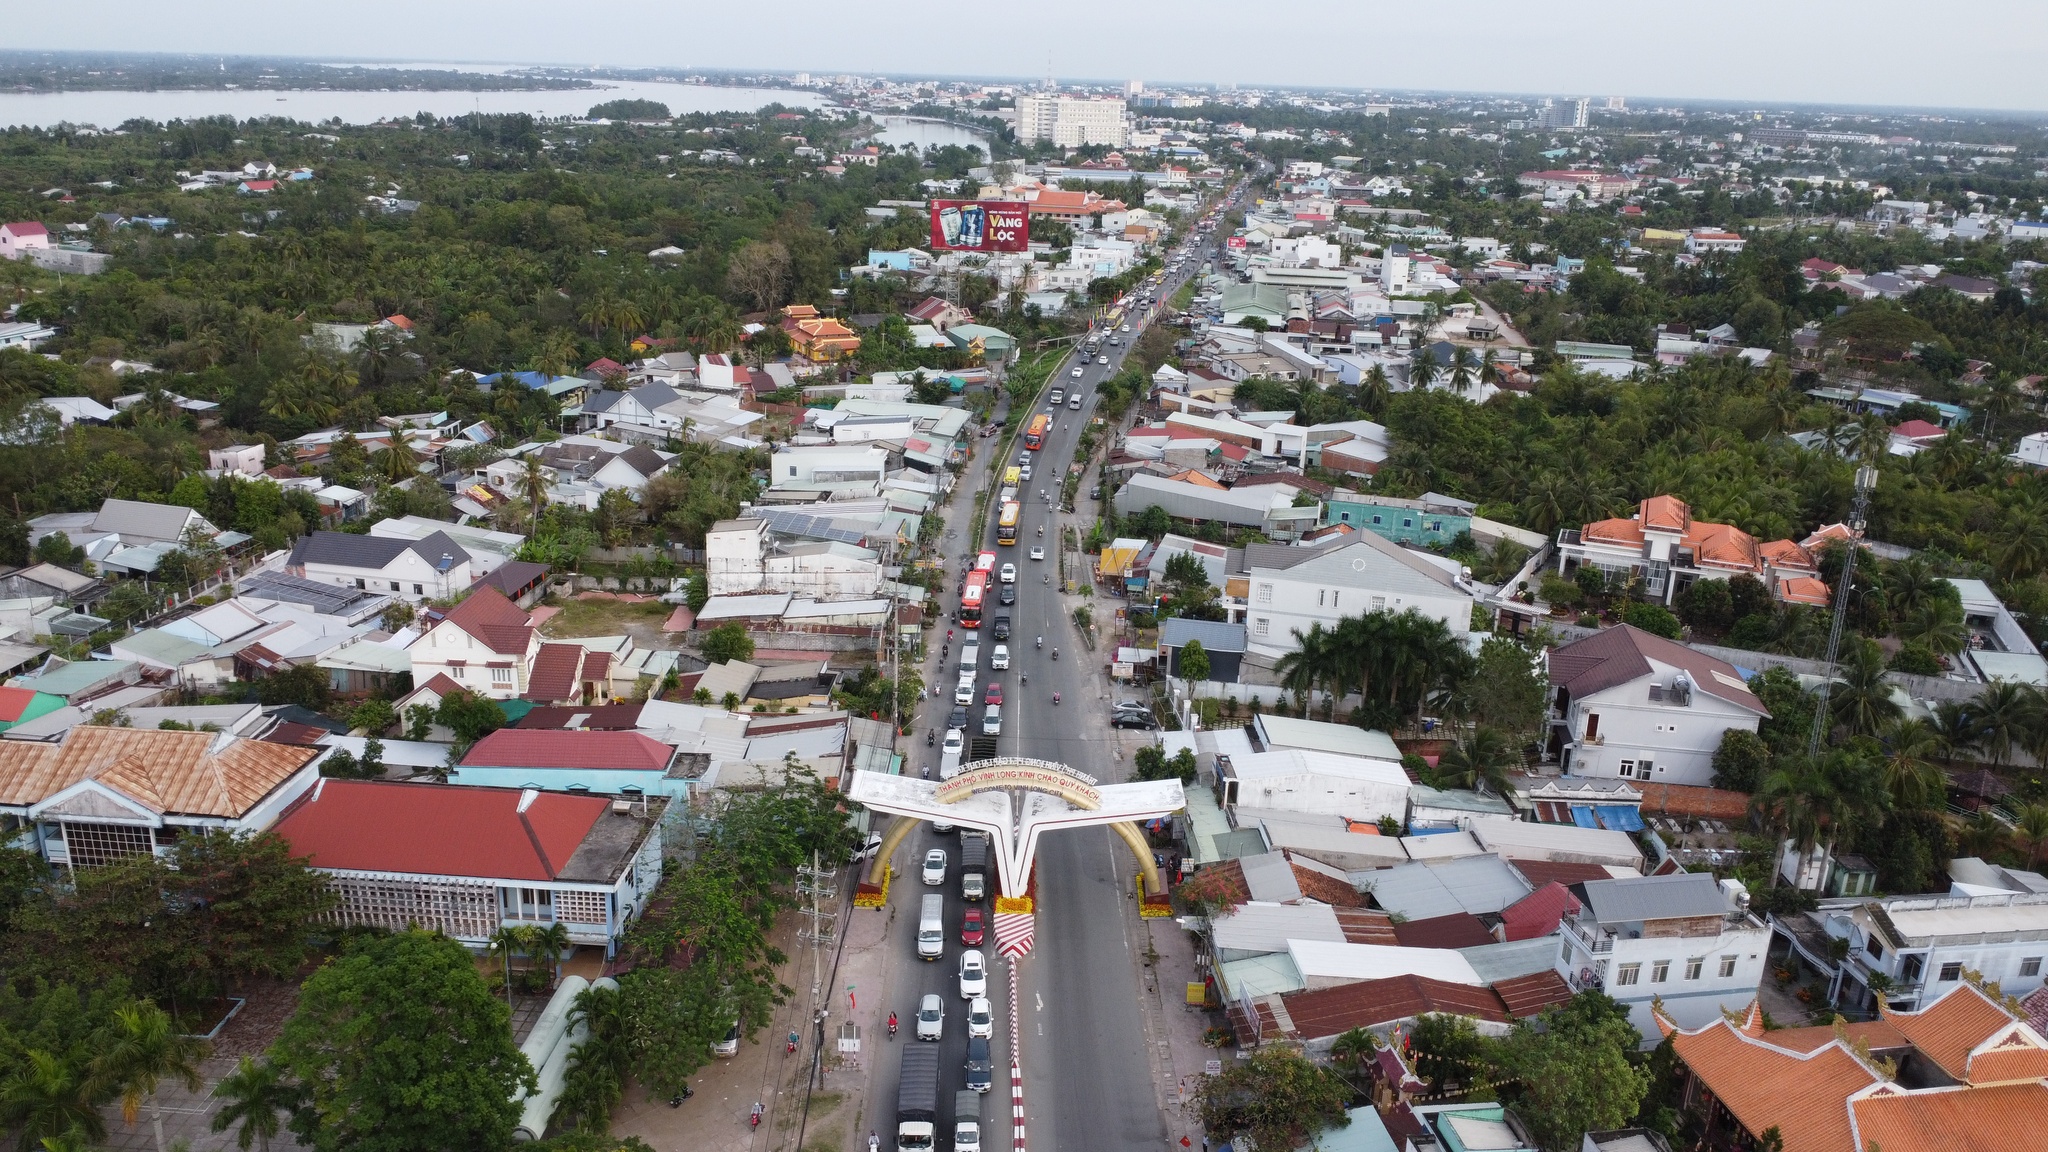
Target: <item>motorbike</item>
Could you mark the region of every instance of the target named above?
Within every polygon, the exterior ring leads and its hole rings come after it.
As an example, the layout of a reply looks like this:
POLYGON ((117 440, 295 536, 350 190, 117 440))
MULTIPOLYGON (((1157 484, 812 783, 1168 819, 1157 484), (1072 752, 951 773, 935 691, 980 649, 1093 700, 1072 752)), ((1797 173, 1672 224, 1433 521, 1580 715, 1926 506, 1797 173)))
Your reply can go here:
POLYGON ((1043 649, 1043 643, 1042 636, 1036 638, 1036 648, 1043 649))
POLYGON ((685 1083, 679 1093, 670 1097, 667 1102, 670 1107, 677 1108, 687 1099, 694 1095, 694 1090, 685 1083))
POLYGON ((927 739, 927 746, 929 747, 935 745, 935 730, 928 730, 927 739))
POLYGON ((1028 686, 1028 674, 1020 674, 1020 683, 1028 686))
POLYGON ((1061 697, 1060 693, 1056 692, 1053 695, 1053 702, 1055 705, 1059 705, 1061 701, 1061 697))
POLYGON ((888 1029, 889 1035, 892 1039, 896 1034, 899 1026, 896 1014, 892 1012, 888 1020, 888 1029))
POLYGON ((793 1031, 788 1034, 787 1041, 787 1053, 796 1053, 799 1041, 798 1034, 793 1031))
POLYGON ((756 1102, 753 1106, 750 1119, 750 1127, 757 1129, 762 1119, 764 1109, 762 1103, 756 1102))
POLYGON ((1057 661, 1059 657, 1059 650, 1055 647, 1052 651, 1052 660, 1057 661))

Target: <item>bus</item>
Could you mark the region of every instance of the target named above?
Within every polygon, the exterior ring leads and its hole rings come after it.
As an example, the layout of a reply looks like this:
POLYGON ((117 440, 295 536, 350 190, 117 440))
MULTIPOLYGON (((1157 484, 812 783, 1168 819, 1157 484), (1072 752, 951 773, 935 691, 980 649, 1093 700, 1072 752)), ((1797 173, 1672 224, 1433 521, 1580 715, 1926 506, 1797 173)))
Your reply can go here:
POLYGON ((1011 465, 1005 472, 1002 479, 1002 486, 1012 488, 1016 487, 1020 484, 1021 476, 1021 470, 1019 465, 1011 465))
POLYGON ((1049 415, 1041 413, 1034 417, 1025 434, 1025 446, 1027 450, 1038 450, 1043 448, 1046 437, 1050 430, 1051 420, 1049 415))
POLYGON ((998 542, 1003 545, 1012 545, 1016 544, 1021 507, 1018 502, 1013 501, 1002 504, 998 526, 998 542))
POLYGON ((961 599, 960 622, 964 628, 978 629, 983 622, 984 601, 989 589, 994 584, 997 555, 993 550, 979 553, 974 567, 967 575, 961 599))

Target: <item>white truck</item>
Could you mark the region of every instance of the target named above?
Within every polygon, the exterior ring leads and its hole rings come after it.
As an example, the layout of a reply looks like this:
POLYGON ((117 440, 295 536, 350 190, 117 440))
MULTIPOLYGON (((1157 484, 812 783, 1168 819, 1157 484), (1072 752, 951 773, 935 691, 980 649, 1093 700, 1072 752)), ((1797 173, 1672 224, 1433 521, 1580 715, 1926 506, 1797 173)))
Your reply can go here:
POLYGON ((980 1152, 980 1128, 981 1094, 970 1090, 963 1090, 956 1093, 955 1122, 953 1141, 954 1152, 980 1152))
POLYGON ((930 893, 922 898, 917 933, 917 953, 921 960, 936 960, 942 957, 944 950, 944 897, 938 893, 930 893))

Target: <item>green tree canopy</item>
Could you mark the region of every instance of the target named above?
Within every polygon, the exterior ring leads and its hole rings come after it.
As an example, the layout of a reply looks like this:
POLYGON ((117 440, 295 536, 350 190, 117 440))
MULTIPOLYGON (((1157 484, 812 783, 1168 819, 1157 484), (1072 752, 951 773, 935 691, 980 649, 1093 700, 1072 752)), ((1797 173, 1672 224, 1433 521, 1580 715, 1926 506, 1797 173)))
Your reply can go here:
POLYGON ((1247 1135, 1261 1149, 1293 1149, 1309 1143, 1319 1131, 1349 1126, 1347 1107, 1354 1091, 1336 1071, 1310 1062, 1292 1049, 1265 1045, 1253 1051, 1249 1059, 1227 1062, 1223 1074, 1205 1077, 1196 1093, 1195 1106, 1205 1132, 1218 1141, 1247 1135))

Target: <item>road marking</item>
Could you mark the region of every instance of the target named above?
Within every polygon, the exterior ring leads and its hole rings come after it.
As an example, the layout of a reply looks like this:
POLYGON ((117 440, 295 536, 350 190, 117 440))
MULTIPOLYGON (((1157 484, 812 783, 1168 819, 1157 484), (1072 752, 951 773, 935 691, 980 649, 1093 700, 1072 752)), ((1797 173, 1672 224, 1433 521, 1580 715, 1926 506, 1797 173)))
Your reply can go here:
POLYGON ((1034 999, 1036 1003, 1036 1010, 1043 1012, 1043 1007, 1042 994, 1034 992, 1034 999))

